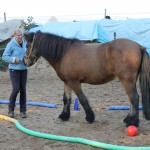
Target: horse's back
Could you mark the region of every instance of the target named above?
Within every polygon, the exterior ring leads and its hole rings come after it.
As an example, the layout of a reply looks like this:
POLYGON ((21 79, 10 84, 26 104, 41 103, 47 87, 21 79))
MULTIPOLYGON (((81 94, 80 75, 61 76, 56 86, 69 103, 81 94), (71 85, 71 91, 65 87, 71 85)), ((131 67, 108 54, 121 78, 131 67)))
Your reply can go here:
POLYGON ((105 83, 112 80, 116 77, 120 78, 129 78, 129 76, 133 78, 137 75, 139 66, 141 62, 141 58, 140 45, 135 42, 132 41, 127 39, 117 39, 107 43, 101 44, 97 43, 91 44, 85 44, 75 45, 69 50, 67 52, 62 59, 60 63, 60 68, 58 68, 62 71, 60 73, 62 78, 68 78, 74 80, 79 80, 80 82, 84 82, 94 84, 98 84, 105 83), (134 77, 131 76, 133 75, 134 77))
POLYGON ((113 70, 112 70, 119 79, 131 78, 134 79, 138 75, 138 71, 141 63, 142 56, 141 49, 141 45, 131 40, 127 39, 116 39, 111 42, 108 50, 109 56, 109 64, 113 70))
POLYGON ((105 52, 106 52, 105 48, 99 51, 99 47, 104 44, 98 43, 94 43, 90 44, 84 44, 76 46, 73 46, 64 56, 60 63, 62 73, 61 74, 61 75, 64 74, 65 78, 69 78, 73 80, 78 80, 81 82, 93 84, 98 84, 107 82, 113 79, 114 77, 115 76, 111 73, 108 74, 107 67, 108 69, 107 64, 108 64, 105 52))
POLYGON ((114 60, 117 61, 119 60, 120 62, 127 63, 129 62, 130 63, 132 62, 134 64, 138 63, 139 59, 141 62, 141 45, 140 45, 137 43, 133 41, 128 39, 125 39, 121 38, 123 39, 119 39, 113 40, 114 41, 110 42, 109 51, 108 53, 110 53, 110 60, 113 56, 114 58, 114 60))

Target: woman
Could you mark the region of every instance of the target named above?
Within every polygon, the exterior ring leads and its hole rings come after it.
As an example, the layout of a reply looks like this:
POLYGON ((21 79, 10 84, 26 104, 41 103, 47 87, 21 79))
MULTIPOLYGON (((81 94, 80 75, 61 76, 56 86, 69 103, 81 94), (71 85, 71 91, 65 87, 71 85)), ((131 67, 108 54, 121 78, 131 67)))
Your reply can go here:
POLYGON ((12 85, 12 91, 9 99, 8 112, 8 116, 13 118, 15 117, 14 112, 16 99, 19 92, 20 92, 20 100, 19 98, 20 106, 20 115, 22 118, 26 118, 27 117, 26 112, 26 91, 27 73, 27 68, 25 64, 24 63, 23 59, 25 55, 26 49, 26 42, 23 38, 23 32, 21 29, 17 29, 14 33, 14 37, 11 40, 7 45, 5 50, 2 56, 2 59, 8 63, 9 63, 9 72, 12 85))

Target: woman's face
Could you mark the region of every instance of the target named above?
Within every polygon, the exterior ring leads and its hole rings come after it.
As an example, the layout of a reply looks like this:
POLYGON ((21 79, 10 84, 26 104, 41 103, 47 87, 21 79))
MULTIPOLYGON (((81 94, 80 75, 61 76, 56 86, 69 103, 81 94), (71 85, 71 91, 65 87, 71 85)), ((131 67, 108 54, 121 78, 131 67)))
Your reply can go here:
POLYGON ((20 45, 22 43, 23 33, 21 31, 17 31, 15 34, 15 39, 20 45))

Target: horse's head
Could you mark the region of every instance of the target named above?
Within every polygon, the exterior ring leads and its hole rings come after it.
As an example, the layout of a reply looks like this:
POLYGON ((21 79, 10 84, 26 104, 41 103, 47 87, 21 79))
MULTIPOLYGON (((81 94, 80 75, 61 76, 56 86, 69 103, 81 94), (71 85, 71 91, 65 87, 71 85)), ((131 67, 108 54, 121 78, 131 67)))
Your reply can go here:
POLYGON ((27 48, 25 57, 24 58, 24 62, 27 66, 31 66, 35 64, 35 63, 38 59, 39 58, 34 45, 34 39, 35 33, 25 33, 24 36, 27 42, 26 48, 27 48))

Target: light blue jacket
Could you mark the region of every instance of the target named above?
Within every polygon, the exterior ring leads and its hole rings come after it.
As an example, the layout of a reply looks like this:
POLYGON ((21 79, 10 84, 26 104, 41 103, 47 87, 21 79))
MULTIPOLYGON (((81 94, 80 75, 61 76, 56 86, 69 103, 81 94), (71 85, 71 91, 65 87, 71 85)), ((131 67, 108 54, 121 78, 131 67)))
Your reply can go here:
POLYGON ((2 58, 5 62, 9 63, 9 69, 19 70, 23 70, 27 69, 27 67, 24 63, 24 60, 23 59, 25 55, 26 51, 26 46, 27 42, 24 40, 23 39, 22 47, 19 45, 15 39, 16 38, 12 38, 10 42, 7 45, 3 53, 2 58), (22 62, 19 64, 15 63, 15 59, 17 58, 22 62))

